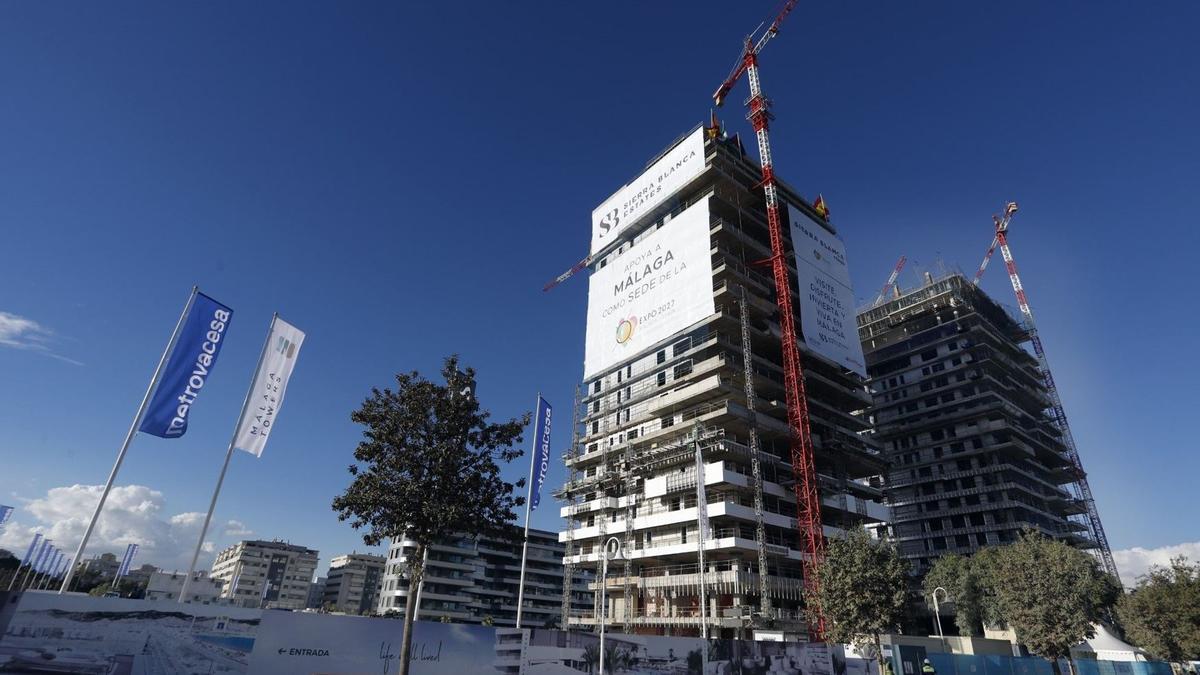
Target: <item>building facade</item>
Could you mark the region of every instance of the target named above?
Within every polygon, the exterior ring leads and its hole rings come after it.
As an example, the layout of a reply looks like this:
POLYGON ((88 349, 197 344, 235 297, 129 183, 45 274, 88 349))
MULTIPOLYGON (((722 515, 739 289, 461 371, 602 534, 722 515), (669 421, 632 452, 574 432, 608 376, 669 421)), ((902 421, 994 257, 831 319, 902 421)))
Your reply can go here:
POLYGON ((231 545, 218 554, 213 564, 210 577, 222 583, 222 597, 232 599, 237 606, 300 610, 305 608, 318 560, 318 551, 278 541, 250 540, 231 545))
MULTIPOLYGON (((221 599, 224 584, 218 579, 210 578, 205 570, 194 572, 188 587, 188 596, 184 599, 184 603, 199 604, 226 604, 231 601, 221 599)), ((154 571, 149 577, 145 595, 146 599, 177 602, 187 573, 154 571)))
MULTIPOLYGON (((503 627, 515 627, 521 563, 523 529, 511 525, 509 538, 460 535, 431 546, 426 556, 424 582, 421 589, 418 619, 439 620, 446 617, 455 622, 488 623, 503 627)), ((563 571, 561 562, 565 549, 554 532, 530 529, 522 620, 522 626, 539 628, 558 623, 561 612, 563 571)), ((406 539, 392 542, 389 548, 378 607, 380 613, 403 612, 410 588, 405 573, 409 558, 416 550, 415 543, 406 539)), ((587 588, 587 579, 575 579, 568 599, 575 612, 590 611, 591 595, 587 588)))
MULTIPOLYGON (((669 149, 594 212, 585 371, 578 413, 582 424, 575 444, 565 457, 571 477, 557 494, 564 502, 566 566, 599 576, 605 543, 614 538, 621 550, 609 568, 603 613, 608 626, 626 633, 699 635, 704 623, 710 636, 748 637, 754 629, 770 626, 798 635, 808 630, 802 612, 803 579, 775 285, 770 267, 756 264, 772 256, 760 169, 735 138, 718 138, 697 129, 669 149)), ((839 536, 850 527, 887 521, 880 483, 885 464, 868 434, 865 410, 871 405, 854 331, 853 301, 823 300, 825 277, 814 278, 810 264, 840 264, 845 281, 835 293, 852 295, 835 229, 805 200, 781 182, 784 247, 791 250, 789 280, 800 343, 825 536, 839 536)), ((597 627, 598 612, 569 617, 572 627, 597 627)), ((596 605, 600 607, 599 583, 592 584, 596 605)))
POLYGON ((334 557, 331 562, 329 571, 325 581, 321 607, 327 607, 334 611, 352 614, 362 614, 372 612, 376 609, 382 584, 385 560, 383 556, 353 553, 334 557))
POLYGON ((324 601, 324 593, 327 581, 327 577, 315 577, 310 587, 308 599, 306 605, 306 609, 320 609, 324 601))
POLYGON ((927 275, 922 287, 903 292, 882 305, 859 313, 858 324, 871 379, 875 435, 889 460, 889 502, 893 509, 893 533, 903 554, 912 561, 915 573, 922 576, 936 558, 945 553, 969 554, 984 546, 1011 543, 1025 527, 1085 549, 1095 547, 1081 518, 1086 507, 1067 489, 1074 478, 1061 434, 1046 412, 1050 405, 1036 359, 1022 347, 1030 338, 1022 323, 963 276, 954 274, 936 280, 927 275))

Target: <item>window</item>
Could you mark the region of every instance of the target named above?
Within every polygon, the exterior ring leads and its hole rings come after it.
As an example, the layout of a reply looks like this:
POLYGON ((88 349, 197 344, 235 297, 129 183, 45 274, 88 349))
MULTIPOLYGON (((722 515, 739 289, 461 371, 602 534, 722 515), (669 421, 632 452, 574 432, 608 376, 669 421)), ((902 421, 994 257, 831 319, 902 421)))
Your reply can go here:
POLYGON ((673 356, 677 357, 689 350, 691 347, 692 341, 690 337, 677 342, 672 348, 673 356))
POLYGON ((598 380, 593 383, 593 393, 599 393, 601 390, 601 384, 602 384, 601 380, 598 380))
POLYGON ((656 363, 661 364, 666 361, 666 350, 661 350, 657 352, 656 359, 657 357, 656 363))
POLYGON ((688 531, 686 526, 681 527, 680 533, 681 539, 681 543, 685 544, 689 542, 687 542, 687 533, 688 531))
POLYGON ((675 366, 673 374, 673 379, 680 379, 692 372, 692 363, 689 361, 675 366))
POLYGON ((662 371, 657 374, 656 379, 657 386, 664 386, 666 383, 666 371, 662 371))
POLYGON ((673 416, 671 417, 665 417, 661 419, 661 428, 667 428, 674 426, 674 420, 673 416))

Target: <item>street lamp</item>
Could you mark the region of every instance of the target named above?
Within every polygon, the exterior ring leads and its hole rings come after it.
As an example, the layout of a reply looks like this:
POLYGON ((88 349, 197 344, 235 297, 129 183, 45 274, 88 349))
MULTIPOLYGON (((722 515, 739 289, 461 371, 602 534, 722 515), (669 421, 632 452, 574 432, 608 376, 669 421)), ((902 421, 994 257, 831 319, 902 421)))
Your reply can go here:
POLYGON ((948 599, 948 592, 944 588, 939 586, 934 589, 932 593, 937 629, 939 638, 944 640, 944 638, 940 616, 940 609, 937 596, 938 591, 942 592, 944 598, 948 599))
POLYGON ((622 556, 622 543, 616 536, 609 538, 605 543, 603 553, 601 580, 600 607, 599 670, 600 675, 604 674, 604 662, 605 652, 604 648, 606 615, 606 593, 608 561, 622 556))

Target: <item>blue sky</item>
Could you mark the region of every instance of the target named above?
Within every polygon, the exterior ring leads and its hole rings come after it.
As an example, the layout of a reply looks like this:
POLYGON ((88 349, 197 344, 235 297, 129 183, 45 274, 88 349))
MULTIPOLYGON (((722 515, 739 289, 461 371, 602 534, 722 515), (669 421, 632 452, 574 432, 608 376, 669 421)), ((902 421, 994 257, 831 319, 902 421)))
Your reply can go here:
MULTIPOLYGON (((33 526, 77 528, 80 508, 54 508, 81 494, 58 487, 101 484, 189 288, 194 283, 235 310, 227 344, 181 441, 138 436, 121 475, 128 528, 110 534, 158 533, 145 561, 174 566, 197 512, 203 512, 271 313, 277 311, 309 334, 276 433, 262 459, 236 455, 217 512, 217 546, 247 532, 319 548, 323 559, 363 546, 357 534, 334 517, 328 503, 344 486, 358 433, 348 413, 397 370, 432 372, 453 351, 480 371, 479 397, 500 418, 530 410, 539 389, 565 413, 582 370, 586 281, 580 278, 543 295, 541 285, 585 254, 590 211, 664 145, 709 114, 709 95, 734 63, 742 34, 770 15, 770 3, 363 3, 7 4, 0 19, 0 232, 0 309, 8 318, 0 339, 0 498, 20 509, 0 543, 11 546, 33 526)), ((778 172, 805 195, 824 194, 847 245, 857 296, 873 298, 900 253, 910 257, 903 283, 943 262, 973 272, 991 238, 990 215, 1011 198, 1021 203, 1010 237, 1114 548, 1191 545, 1200 511, 1190 487, 1200 467, 1191 423, 1198 364, 1191 261, 1200 244, 1192 219, 1200 209, 1196 26, 1200 5, 1168 1, 1150 13, 1125 3, 825 2, 802 2, 762 59, 764 85, 778 115, 772 138, 778 172)), ((997 256, 984 287, 1009 305, 1013 296, 997 256)), ((557 528, 556 509, 547 502, 533 524, 557 528)), ((739 107, 724 110, 732 130, 748 131, 739 107)), ((556 452, 568 443, 567 424, 554 431, 556 452)))

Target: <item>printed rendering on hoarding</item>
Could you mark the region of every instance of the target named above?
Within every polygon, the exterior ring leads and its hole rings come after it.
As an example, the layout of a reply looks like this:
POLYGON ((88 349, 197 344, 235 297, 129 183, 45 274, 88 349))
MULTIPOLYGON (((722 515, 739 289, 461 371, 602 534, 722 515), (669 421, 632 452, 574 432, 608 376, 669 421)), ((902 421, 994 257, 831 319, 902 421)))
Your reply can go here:
POLYGON ((592 376, 714 313, 708 199, 692 206, 600 269, 589 278, 589 297, 585 357, 585 379, 592 376))
POLYGON ((593 211, 592 218, 592 236, 590 252, 594 254, 616 239, 618 234, 640 217, 664 202, 704 170, 704 128, 698 128, 634 180, 624 186, 593 211))
POLYGON ((110 675, 185 673, 246 673, 263 610, 164 602, 45 593, 25 593, 0 642, 0 671, 24 673, 90 673, 110 675))
POLYGON ((801 326, 805 341, 811 350, 862 376, 866 376, 865 361, 858 336, 853 292, 849 275, 844 246, 838 238, 789 203, 792 240, 796 259, 800 304, 801 326))

